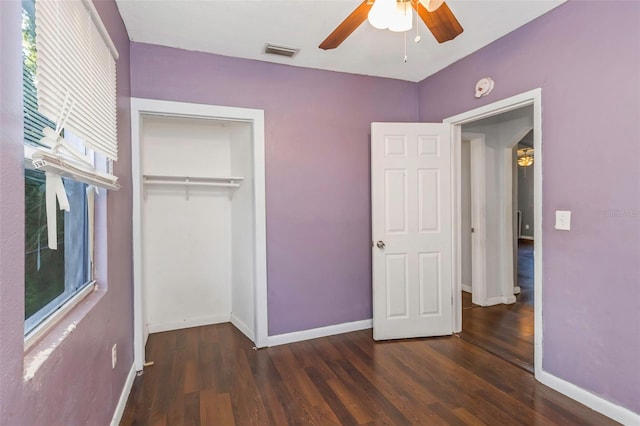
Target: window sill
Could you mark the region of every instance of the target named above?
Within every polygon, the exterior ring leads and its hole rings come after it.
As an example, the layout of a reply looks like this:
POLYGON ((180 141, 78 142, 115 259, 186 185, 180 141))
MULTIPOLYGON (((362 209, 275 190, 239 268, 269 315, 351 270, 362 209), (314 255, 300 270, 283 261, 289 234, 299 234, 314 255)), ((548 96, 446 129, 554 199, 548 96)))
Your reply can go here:
POLYGON ((84 288, 71 298, 62 306, 43 321, 25 336, 24 350, 27 351, 36 343, 80 302, 85 299, 88 295, 97 290, 97 285, 95 281, 88 283, 84 288))
POLYGON ((105 293, 95 281, 88 285, 71 299, 62 307, 45 320, 25 337, 24 374, 24 381, 31 380, 39 369, 54 351, 74 330, 78 324, 94 307, 105 293))

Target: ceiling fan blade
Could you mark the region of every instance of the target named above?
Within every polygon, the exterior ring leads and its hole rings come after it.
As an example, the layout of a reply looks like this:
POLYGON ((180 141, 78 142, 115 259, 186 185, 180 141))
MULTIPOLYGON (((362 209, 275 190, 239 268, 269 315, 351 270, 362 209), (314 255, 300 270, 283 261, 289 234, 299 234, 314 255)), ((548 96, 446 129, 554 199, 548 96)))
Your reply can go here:
POLYGON ((333 49, 337 47, 357 28, 366 20, 369 12, 373 4, 373 0, 365 0, 318 46, 324 50, 333 49))
POLYGON ((464 31, 462 27, 454 15, 445 2, 433 12, 429 12, 419 0, 412 0, 412 5, 415 10, 439 43, 442 43, 453 39, 464 31))

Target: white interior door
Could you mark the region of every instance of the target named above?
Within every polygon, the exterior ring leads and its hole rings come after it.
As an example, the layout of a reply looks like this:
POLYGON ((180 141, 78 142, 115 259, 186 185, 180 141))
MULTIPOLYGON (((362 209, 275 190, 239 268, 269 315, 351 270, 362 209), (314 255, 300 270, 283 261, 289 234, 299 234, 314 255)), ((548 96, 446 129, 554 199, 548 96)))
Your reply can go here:
POLYGON ((452 225, 451 126, 447 124, 415 123, 372 123, 372 188, 373 336, 377 340, 445 335, 452 334, 452 286, 453 282, 452 225))

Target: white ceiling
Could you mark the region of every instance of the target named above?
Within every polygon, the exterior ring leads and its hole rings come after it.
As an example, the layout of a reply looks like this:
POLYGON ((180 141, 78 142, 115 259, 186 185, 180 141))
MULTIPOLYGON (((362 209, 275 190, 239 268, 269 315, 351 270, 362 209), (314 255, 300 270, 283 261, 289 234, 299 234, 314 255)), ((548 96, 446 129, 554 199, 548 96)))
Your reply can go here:
POLYGON ((417 26, 422 42, 415 44, 416 26, 406 34, 408 62, 403 63, 404 53, 403 34, 375 29, 366 21, 357 29, 336 49, 324 51, 317 47, 363 0, 116 0, 130 37, 133 41, 297 66, 400 79, 417 82, 562 4, 566 0, 451 0, 446 2, 465 30, 454 40, 439 45, 422 22, 417 26), (293 59, 263 53, 265 43, 271 43, 302 49, 293 59))

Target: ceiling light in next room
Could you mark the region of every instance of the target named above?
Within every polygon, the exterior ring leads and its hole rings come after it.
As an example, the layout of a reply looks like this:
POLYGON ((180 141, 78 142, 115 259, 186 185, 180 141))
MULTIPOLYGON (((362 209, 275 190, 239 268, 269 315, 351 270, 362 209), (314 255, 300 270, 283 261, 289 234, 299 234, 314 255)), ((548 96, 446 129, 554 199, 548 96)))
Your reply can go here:
POLYGON ((518 157, 517 162, 519 166, 523 167, 527 167, 532 165, 534 161, 534 150, 530 148, 527 148, 523 149, 519 149, 517 152, 518 157))
POLYGON ((265 46, 264 53, 276 55, 283 56, 291 58, 298 54, 300 50, 299 48, 294 48, 283 46, 276 45, 271 43, 266 43, 265 46))

